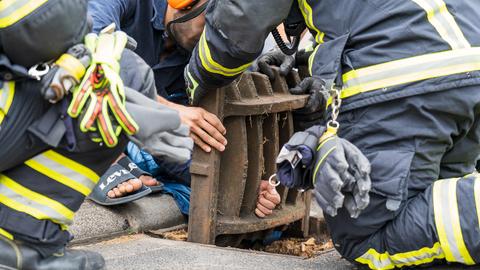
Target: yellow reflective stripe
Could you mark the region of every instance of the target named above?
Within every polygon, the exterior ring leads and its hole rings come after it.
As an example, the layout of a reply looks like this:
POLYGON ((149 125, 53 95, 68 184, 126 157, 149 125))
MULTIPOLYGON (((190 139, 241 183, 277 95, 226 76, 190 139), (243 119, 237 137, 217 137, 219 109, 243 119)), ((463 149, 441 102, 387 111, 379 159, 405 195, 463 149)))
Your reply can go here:
POLYGON ((466 48, 470 47, 469 41, 467 41, 455 20, 448 10, 446 5, 443 0, 412 0, 425 10, 427 17, 429 21, 434 27, 443 39, 454 49, 466 48))
POLYGON ((308 69, 311 77, 313 75, 312 70, 315 57, 316 54, 318 50, 321 45, 319 44, 317 44, 317 45, 310 56, 309 55, 308 64, 308 69))
POLYGON ((433 199, 434 211, 435 223, 440 242, 444 251, 447 261, 456 261, 456 259, 453 255, 451 248, 449 244, 445 227, 443 220, 444 220, 442 208, 442 200, 447 200, 447 198, 442 198, 442 185, 440 185, 446 181, 444 180, 440 181, 434 182, 433 191, 433 199))
POLYGON ((13 101, 15 90, 15 84, 12 80, 12 82, 4 82, 4 84, 3 89, 0 89, 0 123, 1 125, 10 108, 13 101))
POLYGON ((252 62, 248 63, 236 68, 228 68, 223 66, 217 62, 213 59, 209 48, 206 39, 206 31, 205 29, 200 38, 198 50, 199 56, 203 67, 209 72, 222 75, 228 77, 235 76, 243 72, 250 66, 252 62))
POLYGON ((396 267, 413 266, 425 264, 430 263, 437 259, 444 259, 445 256, 441 247, 440 243, 436 242, 432 247, 425 247, 418 250, 395 254, 391 255, 387 252, 383 253, 379 253, 373 249, 369 249, 365 254, 360 257, 356 259, 357 262, 368 265, 372 269, 393 269, 396 267))
POLYGON ((90 194, 92 189, 95 187, 96 183, 82 175, 78 174, 74 171, 40 154, 32 159, 26 161, 25 164, 33 169, 54 180, 79 192, 86 196, 90 194))
POLYGON ((469 265, 475 264, 465 245, 460 225, 460 221, 458 211, 456 188, 459 178, 454 179, 440 180, 435 182, 433 188, 433 198, 435 222, 440 243, 445 253, 446 260, 450 262, 457 262, 469 265))
POLYGON ((14 240, 14 238, 12 234, 1 228, 0 229, 0 235, 2 235, 8 239, 13 240, 14 240))
POLYGON ((68 71, 68 73, 74 77, 77 81, 81 81, 81 80, 87 70, 80 60, 69 54, 65 53, 55 62, 57 65, 68 71))
POLYGON ((303 16, 308 28, 313 30, 316 32, 315 39, 318 44, 320 44, 324 43, 324 38, 325 34, 318 29, 315 25, 313 21, 313 11, 312 7, 308 4, 307 0, 298 0, 299 6, 299 8, 303 16))
MULTIPOLYGON (((433 78, 478 70, 480 70, 480 47, 474 47, 462 49, 445 51, 396 60, 359 69, 348 72, 343 75, 343 88, 341 92, 341 98, 347 98, 362 93, 385 88, 433 78)), ((330 99, 328 104, 332 103, 330 99)))
POLYGON ((45 152, 44 151, 43 155, 48 158, 74 171, 84 176, 90 180, 92 182, 96 184, 99 180, 100 178, 94 171, 83 165, 60 154, 52 150, 49 150, 45 152))
POLYGON ((477 221, 480 228, 480 179, 478 175, 476 175, 476 177, 474 185, 474 193, 475 201, 477 216, 477 221))
MULTIPOLYGON (((313 175, 313 177, 312 182, 315 183, 316 176, 320 166, 322 164, 326 157, 328 157, 330 153, 336 149, 337 148, 336 144, 335 146, 328 150, 319 161, 316 165, 313 175)), ((324 141, 317 147, 317 152, 321 148, 328 142, 334 139, 335 137, 331 136, 333 137, 328 138, 324 141)))
POLYGON ((0 2, 0 28, 7 27, 15 23, 23 18, 48 1, 49 0, 4 0, 0 2))
POLYGON ((28 189, 17 183, 15 181, 4 175, 0 175, 0 203, 1 203, 15 210, 26 213, 38 219, 47 219, 62 224, 71 224, 75 213, 62 204, 45 196, 28 189))

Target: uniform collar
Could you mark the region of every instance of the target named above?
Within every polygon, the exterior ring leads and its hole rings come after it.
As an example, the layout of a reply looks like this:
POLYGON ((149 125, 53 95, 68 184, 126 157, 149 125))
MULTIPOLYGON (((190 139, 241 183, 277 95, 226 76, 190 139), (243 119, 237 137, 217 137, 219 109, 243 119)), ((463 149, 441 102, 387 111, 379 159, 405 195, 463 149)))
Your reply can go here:
POLYGON ((151 20, 153 27, 154 28, 158 30, 165 30, 164 21, 165 15, 167 8, 167 0, 151 0, 152 2, 153 10, 154 8, 153 16, 151 20))

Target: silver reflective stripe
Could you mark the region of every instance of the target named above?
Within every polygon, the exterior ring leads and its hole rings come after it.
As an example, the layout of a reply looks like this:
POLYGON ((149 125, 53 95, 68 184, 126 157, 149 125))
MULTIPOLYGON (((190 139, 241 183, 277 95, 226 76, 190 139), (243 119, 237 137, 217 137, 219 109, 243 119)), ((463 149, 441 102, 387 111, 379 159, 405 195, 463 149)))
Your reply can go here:
POLYGON ((387 257, 383 259, 379 258, 373 254, 367 252, 358 259, 356 260, 362 263, 371 264, 373 264, 374 268, 372 269, 393 269, 394 267, 392 261, 387 257))
POLYGON ((29 14, 37 8, 47 2, 49 0, 4 0, 0 2, 0 27, 7 27, 15 23, 23 18, 29 14))
POLYGON ((434 192, 438 193, 439 200, 434 201, 435 208, 435 212, 436 216, 438 215, 440 222, 442 222, 446 234, 444 238, 448 241, 447 244, 451 253, 451 254, 456 262, 462 262, 462 258, 460 252, 457 247, 455 241, 452 222, 451 220, 452 218, 450 209, 457 206, 456 201, 456 191, 453 197, 450 191, 452 180, 455 185, 453 186, 456 190, 456 181, 459 179, 453 179, 451 180, 445 180, 439 181, 435 183, 435 188, 434 192), (456 203, 452 203, 454 199, 456 203))
POLYGON ((4 0, 3 6, 0 6, 0 19, 7 17, 17 10, 21 7, 25 5, 31 1, 29 0, 12 0, 8 1, 4 0))
POLYGON ((444 40, 454 49, 467 48, 471 46, 464 36, 455 20, 446 7, 446 3, 442 0, 412 0, 424 9, 427 14, 427 18, 437 31, 444 40))
POLYGON ((457 193, 456 193, 458 178, 438 181, 434 183, 433 192, 434 213, 436 226, 439 239, 446 256, 447 261, 454 262, 458 262, 466 264, 474 264, 473 260, 470 255, 463 240, 458 210, 457 193))
POLYGON ((43 174, 73 189, 87 196, 90 194, 91 191, 95 186, 97 184, 90 179, 83 175, 53 160, 49 158, 43 154, 39 154, 25 163, 29 166, 43 174))
POLYGON ((10 85, 7 81, 3 83, 3 87, 4 88, 0 89, 1 96, 0 94, 0 110, 4 113, 6 114, 7 113, 5 110, 9 98, 10 90, 10 85))
MULTIPOLYGON (((473 47, 471 48, 445 51, 396 60, 350 71, 343 75, 344 86, 341 92, 341 98, 347 98, 365 92, 381 89, 386 91, 388 87, 434 78, 473 71, 480 70, 480 47, 473 47)), ((331 104, 331 97, 328 104, 331 104)))
MULTIPOLYGON (((393 78, 399 76, 407 76, 410 74, 421 73, 425 72, 426 73, 431 70, 435 70, 444 67, 446 68, 452 66, 461 65, 473 62, 476 63, 480 63, 480 54, 475 54, 473 55, 466 55, 444 59, 440 58, 430 62, 418 63, 414 61, 411 63, 406 63, 406 65, 399 65, 395 68, 390 69, 386 70, 370 75, 354 78, 348 81, 344 84, 344 88, 349 88, 353 87, 357 85, 363 85, 388 78, 393 78)), ((455 69, 450 72, 455 72, 455 69)))
POLYGON ((431 247, 423 247, 416 250, 399 253, 391 255, 387 252, 380 254, 376 250, 372 249, 368 250, 365 254, 355 260, 358 262, 369 265, 373 269, 392 269, 396 267, 419 265, 432 262, 436 259, 441 259, 445 258, 442 248, 439 242, 437 242, 431 247))
MULTIPOLYGON (((35 217, 39 219, 48 219, 56 222, 57 223, 69 225, 72 223, 72 219, 64 215, 48 205, 40 203, 32 198, 28 198, 19 193, 18 190, 14 190, 8 182, 12 183, 14 181, 8 178, 3 175, 0 175, 0 202, 18 211, 24 212, 35 217)), ((28 194, 34 194, 33 196, 37 198, 40 197, 46 198, 44 196, 29 190, 28 194)), ((69 216, 73 217, 73 212, 70 211, 66 211, 69 216)), ((26 189, 25 187, 21 187, 22 191, 26 189)), ((16 186, 20 186, 19 184, 15 183, 16 186)))

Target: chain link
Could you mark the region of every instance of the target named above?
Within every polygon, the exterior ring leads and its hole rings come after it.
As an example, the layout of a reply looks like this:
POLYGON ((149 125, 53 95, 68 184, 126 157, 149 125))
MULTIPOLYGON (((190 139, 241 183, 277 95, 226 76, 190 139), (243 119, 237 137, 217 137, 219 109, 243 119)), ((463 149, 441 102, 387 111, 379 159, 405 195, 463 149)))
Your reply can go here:
POLYGON ((340 90, 337 88, 333 88, 332 86, 331 92, 330 90, 332 97, 332 107, 331 120, 326 124, 329 126, 338 129, 340 125, 337 119, 340 112, 340 109, 342 101, 340 94, 340 90))

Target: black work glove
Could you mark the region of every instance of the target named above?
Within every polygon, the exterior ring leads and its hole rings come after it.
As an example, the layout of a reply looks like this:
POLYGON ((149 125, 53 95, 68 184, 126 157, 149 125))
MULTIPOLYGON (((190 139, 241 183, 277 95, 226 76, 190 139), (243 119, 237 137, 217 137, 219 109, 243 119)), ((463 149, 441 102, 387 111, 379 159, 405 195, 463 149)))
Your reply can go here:
POLYGON ((268 52, 260 56, 256 61, 252 67, 253 71, 259 72, 268 76, 270 80, 275 80, 275 74, 272 69, 272 66, 278 66, 280 75, 285 76, 292 70, 295 65, 295 56, 290 56, 283 54, 280 50, 276 49, 268 52))
POLYGON ((309 50, 307 51, 304 49, 302 49, 297 52, 295 56, 295 66, 297 67, 302 66, 306 66, 308 65, 308 61, 310 57, 313 52, 313 50, 309 50))
POLYGON ((308 77, 302 80, 297 86, 290 89, 289 90, 291 94, 298 95, 308 94, 309 96, 306 105, 302 108, 294 111, 293 113, 294 121, 296 129, 300 130, 304 130, 318 123, 322 119, 323 119, 326 108, 326 103, 329 97, 329 93, 325 86, 325 81, 318 77, 312 76, 313 77, 308 77))

